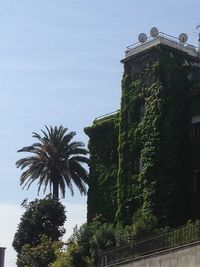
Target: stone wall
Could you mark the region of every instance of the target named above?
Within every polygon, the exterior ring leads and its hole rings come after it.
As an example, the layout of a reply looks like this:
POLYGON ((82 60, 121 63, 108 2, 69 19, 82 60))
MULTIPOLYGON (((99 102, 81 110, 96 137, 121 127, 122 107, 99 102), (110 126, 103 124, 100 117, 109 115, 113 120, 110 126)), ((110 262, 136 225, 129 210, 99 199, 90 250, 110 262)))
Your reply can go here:
POLYGON ((133 261, 122 264, 117 265, 113 265, 113 267, 115 266, 120 267, 200 267, 200 243, 199 243, 192 245, 163 252, 157 253, 153 255, 140 258, 133 261))

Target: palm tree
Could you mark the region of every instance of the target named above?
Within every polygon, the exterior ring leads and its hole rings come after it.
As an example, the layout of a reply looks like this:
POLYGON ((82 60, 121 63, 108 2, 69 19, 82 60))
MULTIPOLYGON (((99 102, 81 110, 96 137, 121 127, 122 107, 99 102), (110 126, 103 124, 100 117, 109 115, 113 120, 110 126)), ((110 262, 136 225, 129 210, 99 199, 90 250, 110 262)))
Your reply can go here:
POLYGON ((85 145, 81 142, 72 141, 72 138, 77 134, 74 132, 66 132, 69 130, 61 125, 60 127, 46 127, 46 131, 41 130, 43 134, 43 136, 33 132, 33 137, 38 141, 30 146, 24 147, 17 152, 28 152, 34 155, 18 160, 15 165, 23 170, 24 170, 20 178, 20 185, 22 185, 28 189, 33 182, 37 180, 38 182, 38 194, 42 186, 44 186, 44 194, 48 185, 50 188, 50 193, 53 187, 53 198, 59 198, 59 190, 61 191, 62 197, 65 197, 65 190, 67 185, 72 195, 74 194, 73 187, 73 183, 77 186, 81 194, 86 194, 86 185, 88 182, 88 173, 82 165, 84 163, 88 164, 88 150, 84 148, 85 145))

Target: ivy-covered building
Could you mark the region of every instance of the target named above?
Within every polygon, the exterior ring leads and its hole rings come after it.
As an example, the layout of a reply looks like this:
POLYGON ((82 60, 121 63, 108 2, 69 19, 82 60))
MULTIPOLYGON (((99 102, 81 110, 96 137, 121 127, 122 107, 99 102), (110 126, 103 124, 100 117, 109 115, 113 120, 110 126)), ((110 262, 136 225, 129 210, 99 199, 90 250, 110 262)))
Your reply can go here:
POLYGON ((88 221, 99 215, 108 222, 118 222, 127 225, 143 220, 149 222, 157 227, 181 225, 190 219, 200 218, 200 54, 193 46, 180 43, 163 35, 159 35, 142 44, 128 48, 122 61, 124 68, 124 73, 122 81, 122 88, 121 107, 118 112, 95 120, 92 126, 84 129, 89 138, 89 148, 91 156, 90 163, 90 182, 88 194, 88 221))

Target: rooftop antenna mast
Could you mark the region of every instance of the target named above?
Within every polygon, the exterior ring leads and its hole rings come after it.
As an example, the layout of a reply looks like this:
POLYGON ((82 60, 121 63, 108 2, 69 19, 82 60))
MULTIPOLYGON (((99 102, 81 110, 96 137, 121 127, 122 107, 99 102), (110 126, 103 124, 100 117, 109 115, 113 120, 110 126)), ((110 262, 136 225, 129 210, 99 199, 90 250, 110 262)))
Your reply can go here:
POLYGON ((199 33, 198 34, 198 52, 200 52, 200 23, 198 26, 197 24, 196 31, 197 29, 199 33))

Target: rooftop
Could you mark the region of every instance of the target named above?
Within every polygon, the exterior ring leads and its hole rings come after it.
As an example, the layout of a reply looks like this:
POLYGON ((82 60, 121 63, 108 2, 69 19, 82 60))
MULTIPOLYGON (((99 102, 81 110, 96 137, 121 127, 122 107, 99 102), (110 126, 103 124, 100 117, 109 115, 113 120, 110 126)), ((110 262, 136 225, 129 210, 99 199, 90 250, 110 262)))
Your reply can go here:
MULTIPOLYGON (((153 38, 152 36, 148 37, 146 41, 142 43, 141 42, 137 42, 127 47, 126 51, 125 52, 125 58, 120 62, 124 62, 131 57, 148 49, 160 44, 166 45, 171 47, 182 51, 193 57, 199 58, 200 61, 200 46, 199 48, 195 46, 185 42, 186 43, 181 43, 179 39, 179 38, 172 36, 162 32, 159 32, 157 37, 153 38)), ((120 110, 116 110, 116 111, 106 114, 103 115, 95 118, 94 122, 100 121, 106 119, 115 115, 119 113, 120 110)), ((200 63, 196 64, 200 67, 200 63)))
POLYGON ((122 62, 126 60, 126 59, 130 57, 146 50, 157 45, 161 44, 169 46, 180 50, 186 53, 191 56, 200 58, 200 52, 197 47, 187 43, 181 43, 178 38, 172 36, 161 32, 160 31, 158 35, 156 38, 150 37, 147 38, 146 42, 143 43, 139 42, 133 44, 127 47, 126 51, 125 52, 125 57, 122 61, 122 62))

